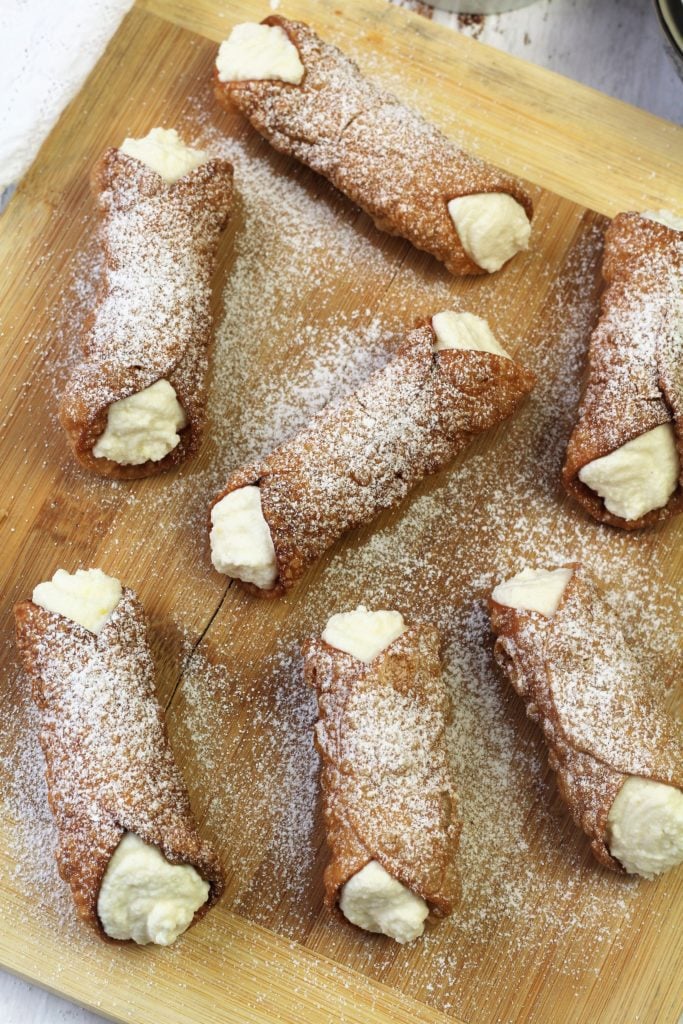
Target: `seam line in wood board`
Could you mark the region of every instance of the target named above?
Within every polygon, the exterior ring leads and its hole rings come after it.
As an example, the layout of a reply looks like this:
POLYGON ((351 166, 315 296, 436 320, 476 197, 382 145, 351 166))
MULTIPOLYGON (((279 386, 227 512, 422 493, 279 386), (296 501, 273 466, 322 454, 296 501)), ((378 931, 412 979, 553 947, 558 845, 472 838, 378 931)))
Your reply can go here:
POLYGON ((186 672, 190 665, 194 655, 210 628, 222 606, 229 590, 235 581, 230 578, 217 605, 197 639, 193 642, 191 650, 184 660, 171 693, 164 707, 165 712, 168 712, 186 672))

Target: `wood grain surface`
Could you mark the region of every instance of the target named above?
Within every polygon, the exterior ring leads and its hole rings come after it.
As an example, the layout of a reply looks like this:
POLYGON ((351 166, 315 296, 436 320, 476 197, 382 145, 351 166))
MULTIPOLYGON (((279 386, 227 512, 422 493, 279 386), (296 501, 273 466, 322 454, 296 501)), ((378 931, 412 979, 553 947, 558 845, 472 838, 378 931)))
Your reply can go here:
MULTIPOLYGON (((538 735, 491 668, 489 643, 476 663, 454 653, 476 633, 476 610, 494 573, 513 556, 570 547, 630 587, 639 584, 665 624, 667 606, 673 616, 681 580, 680 524, 670 523, 633 541, 587 522, 539 472, 538 489, 529 484, 544 446, 567 435, 577 379, 599 287, 599 237, 604 218, 620 209, 667 206, 680 200, 683 130, 373 0, 287 3, 285 13, 311 22, 458 138, 537 185, 533 251, 490 279, 455 281, 428 257, 380 233, 327 184, 271 152, 240 119, 216 109, 208 82, 216 44, 236 22, 264 16, 265 4, 162 3, 146 0, 128 16, 80 96, 69 106, 0 222, 1 395, 0 521, 3 529, 1 651, 0 963, 117 1020, 142 1022, 391 1021, 676 1022, 683 1003, 680 870, 656 884, 635 885, 597 869, 556 798, 538 735), (173 476, 123 485, 92 479, 73 463, 54 406, 77 340, 77 315, 91 299, 84 285, 97 250, 87 172, 102 148, 157 124, 174 125, 193 139, 229 139, 241 159, 235 185, 247 195, 245 175, 287 182, 283 195, 321 204, 328 228, 363 239, 362 260, 351 254, 333 288, 321 272, 272 300, 271 338, 239 338, 250 359, 220 350, 207 440, 198 459, 173 476), (511 775, 521 780, 517 813, 525 842, 511 842, 508 888, 504 860, 510 827, 470 838, 463 865, 484 883, 465 887, 467 906, 408 949, 354 930, 321 909, 324 848, 310 739, 313 699, 301 689, 297 643, 335 611, 365 599, 395 603, 407 615, 436 618, 446 635, 451 676, 491 679, 480 707, 464 679, 462 714, 481 711, 510 742, 511 775), (452 468, 427 482, 405 503, 339 544, 280 602, 258 602, 210 570, 203 516, 217 481, 245 455, 258 395, 290 394, 291 381, 314 379, 326 325, 381 319, 393 327, 433 312, 451 299, 489 317, 497 332, 539 375, 538 397, 511 423, 477 441, 452 468), (33 716, 12 646, 11 606, 57 568, 98 565, 138 591, 149 613, 160 695, 203 829, 218 843, 228 874, 228 894, 220 907, 171 949, 106 948, 79 926, 50 862, 50 821, 41 805, 33 716), (488 867, 506 897, 493 901, 485 886, 488 867), (311 343, 289 326, 304 321, 312 326, 311 343), (526 781, 522 764, 538 766, 526 781)), ((278 281, 272 248, 251 264, 240 247, 250 211, 243 203, 222 240, 215 296, 216 317, 223 318, 223 288, 247 269, 278 281)), ((481 812, 506 752, 479 760, 473 723, 461 783, 481 812)), ((667 634, 659 666, 668 679, 680 673, 680 639, 667 634)), ((343 385, 343 366, 328 376, 343 385)))

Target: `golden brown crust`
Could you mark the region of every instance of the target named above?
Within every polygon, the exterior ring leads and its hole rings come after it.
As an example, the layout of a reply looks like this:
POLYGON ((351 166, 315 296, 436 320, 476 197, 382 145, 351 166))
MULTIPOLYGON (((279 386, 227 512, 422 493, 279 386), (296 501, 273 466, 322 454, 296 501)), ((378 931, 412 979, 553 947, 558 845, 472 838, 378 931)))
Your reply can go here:
POLYGON ((204 423, 209 346, 212 335, 210 288, 219 236, 227 221, 232 205, 232 166, 226 161, 213 158, 173 184, 167 186, 160 176, 137 160, 115 149, 107 150, 92 170, 91 182, 101 215, 105 270, 97 303, 86 323, 81 342, 83 361, 76 366, 67 384, 60 406, 60 418, 80 464, 100 475, 120 479, 133 479, 160 473, 176 466, 198 450, 204 423), (189 420, 176 447, 162 459, 137 465, 124 465, 92 455, 92 447, 106 428, 108 408, 114 402, 145 389, 161 379, 169 380, 189 420))
POLYGON ((454 350, 433 353, 434 334, 430 321, 407 333, 390 363, 372 376, 358 391, 338 404, 327 407, 313 419, 309 427, 259 462, 235 471, 211 506, 236 489, 251 484, 260 487, 263 513, 271 533, 277 558, 278 576, 275 587, 266 591, 247 584, 251 592, 270 597, 282 595, 324 551, 348 530, 371 521, 383 509, 398 504, 423 477, 447 465, 477 435, 509 416, 533 387, 534 377, 509 359, 485 352, 454 350))
POLYGON ((441 674, 439 634, 435 627, 425 624, 411 627, 368 665, 320 640, 310 640, 303 646, 305 679, 318 693, 319 719, 314 737, 322 760, 321 780, 327 840, 331 856, 324 875, 326 906, 336 908, 344 884, 372 860, 378 861, 388 873, 424 899, 436 916, 450 915, 460 895, 456 860, 461 827, 446 741, 446 730, 450 717, 450 702, 441 674))
POLYGON ((620 787, 629 776, 639 776, 683 788, 683 748, 674 722, 663 707, 657 681, 649 677, 625 641, 614 613, 580 564, 572 564, 573 573, 554 616, 507 607, 490 598, 491 623, 497 638, 493 653, 518 694, 525 700, 528 716, 541 726, 548 749, 549 764, 557 774, 558 788, 577 825, 590 837, 593 854, 602 864, 614 870, 623 870, 610 854, 607 839, 607 816, 620 787))
POLYGON ((144 611, 132 591, 125 589, 121 601, 98 635, 27 600, 15 606, 16 638, 24 666, 32 684, 33 698, 41 713, 40 741, 45 756, 48 797, 58 833, 57 861, 61 877, 70 885, 79 916, 104 939, 108 939, 96 911, 101 882, 114 852, 126 832, 136 833, 145 843, 158 847, 170 863, 191 865, 210 885, 209 900, 196 912, 193 923, 199 920, 220 897, 224 887, 223 869, 212 847, 200 837, 184 783, 168 743, 163 712, 155 697, 154 670, 147 639, 144 611))
POLYGON ((301 84, 258 80, 222 83, 214 71, 214 88, 218 101, 228 109, 237 108, 278 151, 293 156, 324 176, 368 214, 380 230, 406 238, 417 248, 433 254, 456 276, 488 273, 466 254, 446 207, 451 199, 477 193, 506 192, 523 206, 530 220, 534 212, 531 200, 519 181, 461 150, 419 115, 398 102, 395 97, 364 78, 355 63, 335 47, 322 41, 309 26, 273 14, 262 23, 282 27, 298 50, 305 72, 301 84))
POLYGON ((635 213, 620 213, 607 229, 602 271, 606 286, 601 299, 600 317, 591 339, 588 356, 588 376, 577 423, 569 441, 562 477, 566 490, 597 520, 629 531, 646 527, 683 511, 683 343, 678 322, 683 273, 683 234, 635 213), (682 471, 678 487, 664 508, 653 510, 636 520, 626 520, 609 512, 601 498, 578 478, 580 470, 595 459, 608 455, 624 444, 666 422, 674 425, 682 471))

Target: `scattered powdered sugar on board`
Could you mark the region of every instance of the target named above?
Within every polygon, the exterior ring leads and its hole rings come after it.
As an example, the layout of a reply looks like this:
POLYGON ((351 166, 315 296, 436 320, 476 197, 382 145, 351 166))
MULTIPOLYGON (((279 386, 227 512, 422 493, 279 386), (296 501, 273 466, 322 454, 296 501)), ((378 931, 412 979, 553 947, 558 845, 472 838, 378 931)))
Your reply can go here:
POLYGON ((310 913, 310 902, 305 899, 315 853, 313 842, 317 797, 318 759, 313 747, 313 725, 317 715, 314 695, 303 688, 301 681, 301 659, 298 646, 280 647, 259 666, 259 688, 249 689, 239 671, 231 671, 225 664, 208 661, 201 650, 192 653, 186 663, 178 698, 171 716, 173 742, 183 761, 200 765, 199 780, 216 780, 203 796, 209 804, 206 819, 210 834, 231 839, 223 849, 229 892, 236 894, 235 909, 250 903, 252 889, 256 899, 250 916, 265 923, 284 893, 302 904, 302 913, 310 913), (264 701, 261 687, 273 697, 264 701), (271 879, 271 885, 264 885, 264 875, 271 879), (267 859, 260 863, 265 850, 267 859))
POLYGON ((16 700, 6 703, 0 718, 3 736, 16 736, 11 748, 6 742, 0 746, 0 764, 9 783, 3 793, 2 810, 4 822, 10 825, 10 841, 16 855, 12 866, 7 868, 12 884, 25 892, 27 898, 20 916, 28 918, 47 913, 55 917, 68 936, 80 929, 68 887, 59 878, 55 856, 57 835, 47 801, 44 760, 38 738, 41 717, 25 691, 16 695, 16 700), (17 729, 16 722, 21 721, 21 728, 17 729))

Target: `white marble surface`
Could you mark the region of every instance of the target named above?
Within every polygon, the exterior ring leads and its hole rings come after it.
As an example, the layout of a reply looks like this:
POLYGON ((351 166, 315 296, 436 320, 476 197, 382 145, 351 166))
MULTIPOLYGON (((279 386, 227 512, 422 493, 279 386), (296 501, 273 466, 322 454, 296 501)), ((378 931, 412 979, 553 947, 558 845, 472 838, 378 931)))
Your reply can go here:
MULTIPOLYGON (((664 36, 658 22, 653 0, 538 0, 525 8, 505 14, 487 16, 478 24, 460 26, 461 30, 491 45, 560 73, 679 124, 683 124, 683 83, 665 49, 664 36)), ((434 16, 437 21, 449 24, 457 23, 465 18, 439 11, 434 16)), ((409 7, 415 8, 414 0, 401 0, 409 7)))
MULTIPOLYGON (((683 123, 683 85, 667 55, 652 3, 648 0, 539 0, 526 8, 507 14, 486 17, 481 23, 466 24, 456 15, 436 11, 434 17, 503 50, 550 68, 678 123, 683 123)), ((101 1024, 102 1018, 0 971, 0 1024, 101 1024)), ((415 0, 406 0, 406 6, 417 7, 415 0)), ((286 14, 286 0, 282 1, 281 11, 286 14)))

